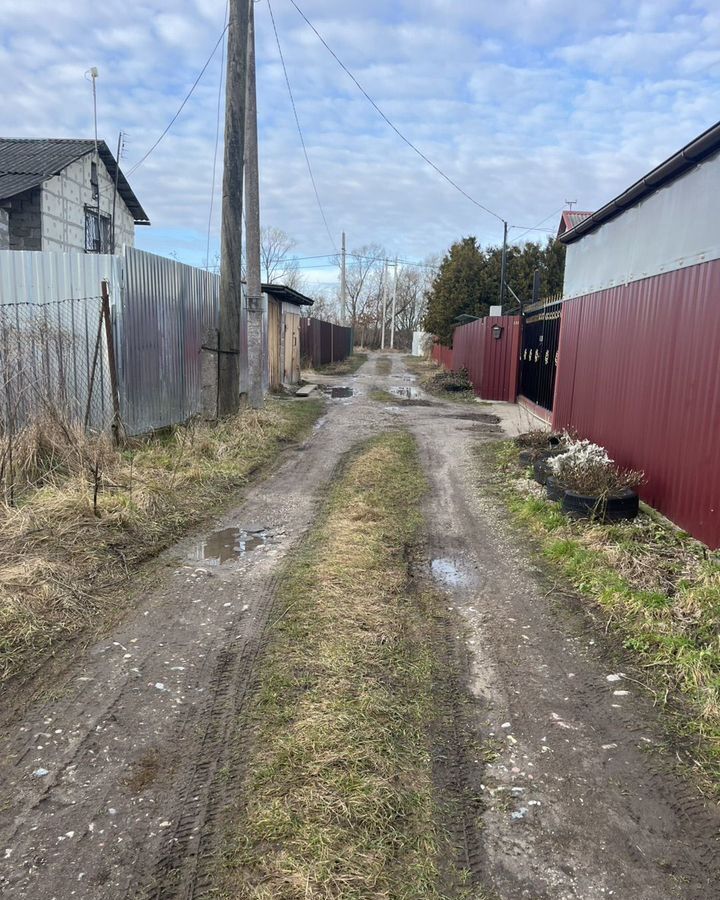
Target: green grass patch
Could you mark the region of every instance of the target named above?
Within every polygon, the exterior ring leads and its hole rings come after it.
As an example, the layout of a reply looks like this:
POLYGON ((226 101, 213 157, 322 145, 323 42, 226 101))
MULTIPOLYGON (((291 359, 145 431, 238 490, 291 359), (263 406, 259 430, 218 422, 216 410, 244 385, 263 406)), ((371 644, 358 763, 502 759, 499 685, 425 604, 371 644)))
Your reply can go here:
POLYGON ((654 513, 643 513, 634 521, 607 525, 571 520, 562 513, 560 506, 523 489, 525 471, 520 468, 513 443, 478 448, 484 467, 489 471, 516 523, 529 530, 539 542, 541 552, 549 564, 579 592, 599 604, 606 614, 608 628, 619 635, 625 647, 645 671, 646 682, 660 701, 670 701, 674 729, 693 740, 695 760, 717 785, 720 781, 720 557, 654 513))
POLYGON ((429 723, 433 716, 434 649, 421 599, 408 590, 408 553, 418 538, 422 520, 418 504, 426 488, 411 436, 395 431, 367 444, 332 489, 325 516, 284 575, 281 601, 259 677, 260 687, 249 719, 238 727, 253 728, 256 735, 248 764, 243 806, 234 813, 222 876, 224 896, 252 900, 300 900, 318 898, 433 900, 438 897, 440 838, 432 786, 429 723))
POLYGON ((125 601, 116 590, 144 562, 228 503, 234 492, 246 484, 253 473, 272 462, 283 447, 304 437, 323 409, 323 400, 293 401, 270 399, 263 411, 244 410, 236 416, 216 423, 193 421, 117 451, 105 438, 93 439, 82 432, 48 421, 24 436, 25 476, 16 506, 0 506, 0 535, 4 550, 0 566, 0 682, 16 672, 31 668, 54 643, 86 630, 93 631, 117 616, 125 601))
POLYGON ((331 375, 337 375, 341 376, 354 374, 367 360, 368 356, 367 353, 359 352, 355 352, 344 360, 317 367, 315 370, 318 374, 331 375))

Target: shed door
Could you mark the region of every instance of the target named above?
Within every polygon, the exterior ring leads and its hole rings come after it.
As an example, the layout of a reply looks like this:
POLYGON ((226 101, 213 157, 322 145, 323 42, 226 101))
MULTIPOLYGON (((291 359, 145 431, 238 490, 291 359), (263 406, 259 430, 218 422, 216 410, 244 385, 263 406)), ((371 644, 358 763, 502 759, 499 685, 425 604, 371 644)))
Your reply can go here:
POLYGON ((284 372, 284 382, 288 384, 293 384, 298 382, 300 378, 300 318, 299 314, 295 314, 285 313, 284 372))
POLYGON ((280 304, 276 301, 269 299, 268 308, 268 345, 269 367, 269 379, 271 389, 280 387, 281 383, 281 366, 280 349, 281 343, 280 339, 281 315, 280 304))

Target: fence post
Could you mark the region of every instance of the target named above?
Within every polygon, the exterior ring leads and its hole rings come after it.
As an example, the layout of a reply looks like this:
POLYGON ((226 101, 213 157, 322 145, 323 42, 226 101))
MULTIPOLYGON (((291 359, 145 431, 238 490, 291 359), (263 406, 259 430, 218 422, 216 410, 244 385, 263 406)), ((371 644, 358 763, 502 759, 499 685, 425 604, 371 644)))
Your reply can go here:
POLYGON ((102 315, 105 325, 111 392, 113 408, 113 418, 112 429, 114 442, 118 444, 120 440, 120 429, 121 421, 115 350, 108 287, 108 282, 104 279, 101 284, 102 302, 102 315))

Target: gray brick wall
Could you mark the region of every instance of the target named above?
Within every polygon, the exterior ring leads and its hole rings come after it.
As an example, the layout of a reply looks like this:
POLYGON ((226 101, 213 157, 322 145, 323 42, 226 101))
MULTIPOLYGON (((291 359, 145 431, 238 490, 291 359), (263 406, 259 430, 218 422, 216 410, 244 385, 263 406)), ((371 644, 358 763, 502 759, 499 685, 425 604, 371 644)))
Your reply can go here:
POLYGON ((37 187, 12 197, 9 221, 9 250, 42 250, 41 209, 41 189, 37 187))
MULTIPOLYGON (((89 153, 65 169, 59 175, 47 180, 42 187, 42 249, 56 251, 85 251, 85 207, 96 208, 97 200, 92 197, 91 176, 91 165, 95 154, 89 153)), ((122 198, 118 195, 116 207, 116 251, 120 252, 123 244, 134 246, 134 222, 122 198)), ((100 194, 100 207, 101 215, 110 217, 112 210, 113 182, 101 160, 98 175, 100 194)))
POLYGON ((0 250, 5 249, 9 249, 9 215, 7 210, 0 208, 0 250))

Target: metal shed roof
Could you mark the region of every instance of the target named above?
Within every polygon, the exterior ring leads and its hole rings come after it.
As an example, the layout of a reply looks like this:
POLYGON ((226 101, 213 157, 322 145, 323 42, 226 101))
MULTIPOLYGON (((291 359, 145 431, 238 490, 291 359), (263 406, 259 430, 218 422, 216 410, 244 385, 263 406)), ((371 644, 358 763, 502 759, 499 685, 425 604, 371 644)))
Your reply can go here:
POLYGON ((720 150, 720 121, 712 126, 636 182, 620 195, 558 237, 561 242, 568 244, 578 240, 586 234, 593 231, 605 222, 619 215, 626 209, 637 204, 640 200, 673 181, 708 157, 720 150))
MULTIPOLYGON (((94 150, 95 144, 93 139, 46 139, 0 138, 0 200, 11 198, 21 192, 37 186, 59 173, 72 163, 94 150)), ((98 141, 98 153, 112 179, 118 178, 118 191, 137 225, 150 225, 149 219, 105 142, 98 141)))
POLYGON ((268 294, 278 301, 282 301, 301 306, 313 306, 314 300, 289 287, 283 285, 273 284, 261 284, 262 291, 268 294))

